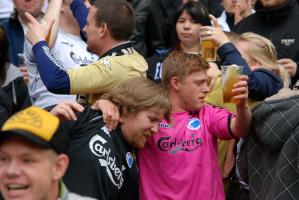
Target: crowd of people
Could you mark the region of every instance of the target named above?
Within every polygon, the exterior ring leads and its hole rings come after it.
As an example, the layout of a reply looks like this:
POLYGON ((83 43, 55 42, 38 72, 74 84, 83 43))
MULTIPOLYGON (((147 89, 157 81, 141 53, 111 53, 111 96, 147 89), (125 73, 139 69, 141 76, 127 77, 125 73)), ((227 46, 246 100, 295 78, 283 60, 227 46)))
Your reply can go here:
POLYGON ((123 200, 184 199, 231 200, 294 200, 299 199, 299 127, 296 113, 299 109, 299 42, 299 35, 295 29, 299 22, 299 5, 297 0, 50 0, 4 0, 0 5, 0 199, 86 200, 91 199, 123 200), (222 75, 221 66, 241 66, 241 73, 229 92, 233 95, 230 103, 223 100, 222 84, 226 77, 222 75), (210 53, 216 52, 216 60, 206 60, 203 44, 207 40, 214 46, 210 53))

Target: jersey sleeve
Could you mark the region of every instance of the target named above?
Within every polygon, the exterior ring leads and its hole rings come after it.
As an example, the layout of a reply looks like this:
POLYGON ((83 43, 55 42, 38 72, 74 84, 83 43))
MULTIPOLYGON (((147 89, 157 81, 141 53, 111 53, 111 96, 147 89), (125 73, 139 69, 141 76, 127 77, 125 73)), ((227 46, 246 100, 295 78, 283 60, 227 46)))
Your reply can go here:
POLYGON ((232 133, 231 134, 230 125, 231 119, 235 117, 234 114, 225 109, 213 107, 212 106, 208 106, 206 107, 205 116, 209 116, 211 134, 220 139, 233 139, 234 137, 232 133))
POLYGON ((46 87, 50 92, 58 94, 69 94, 70 87, 69 83, 69 79, 68 75, 57 62, 54 57, 50 54, 50 51, 45 41, 40 41, 33 46, 32 50, 33 50, 36 61, 38 71, 43 82, 46 87))
POLYGON ((70 70, 67 71, 68 75, 70 79, 70 94, 77 94, 81 93, 86 94, 99 93, 103 93, 109 90, 120 83, 124 80, 127 79, 126 75, 126 71, 123 66, 119 63, 114 61, 109 57, 104 57, 98 61, 84 67, 79 68, 70 70))

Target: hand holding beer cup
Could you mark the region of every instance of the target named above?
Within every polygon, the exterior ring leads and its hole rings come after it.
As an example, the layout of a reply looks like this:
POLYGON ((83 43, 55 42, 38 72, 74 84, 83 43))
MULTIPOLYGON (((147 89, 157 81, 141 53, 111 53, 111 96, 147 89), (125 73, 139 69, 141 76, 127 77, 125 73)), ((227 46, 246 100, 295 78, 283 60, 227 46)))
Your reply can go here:
POLYGON ((213 23, 213 26, 203 26, 199 28, 199 34, 201 42, 201 53, 203 58, 207 61, 214 61, 216 60, 217 48, 230 41, 229 40, 225 34, 221 29, 216 19, 213 15, 209 15, 213 23))
POLYGON ((223 101, 225 103, 234 103, 238 106, 247 104, 248 94, 248 84, 247 86, 248 77, 244 75, 242 75, 242 72, 243 66, 231 65, 227 66, 221 66, 222 78, 223 101))
POLYGON ((42 19, 41 22, 38 22, 30 13, 26 12, 25 15, 27 17, 28 21, 27 25, 28 29, 26 35, 27 40, 33 45, 34 45, 40 41, 45 40, 50 37, 50 31, 54 23, 54 20, 48 20, 42 19))

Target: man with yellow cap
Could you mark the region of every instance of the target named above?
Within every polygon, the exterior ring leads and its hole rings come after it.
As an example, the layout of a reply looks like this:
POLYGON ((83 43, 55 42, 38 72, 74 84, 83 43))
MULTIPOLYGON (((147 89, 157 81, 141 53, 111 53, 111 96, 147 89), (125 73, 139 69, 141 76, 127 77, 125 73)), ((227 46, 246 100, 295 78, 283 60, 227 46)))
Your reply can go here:
POLYGON ((46 111, 36 107, 30 107, 17 113, 7 120, 3 126, 0 133, 0 189, 4 199, 17 199, 30 200, 34 199, 55 200, 59 199, 62 200, 89 200, 92 198, 83 197, 69 192, 61 180, 68 166, 69 158, 65 153, 68 146, 68 141, 67 136, 60 125, 59 119, 46 111))

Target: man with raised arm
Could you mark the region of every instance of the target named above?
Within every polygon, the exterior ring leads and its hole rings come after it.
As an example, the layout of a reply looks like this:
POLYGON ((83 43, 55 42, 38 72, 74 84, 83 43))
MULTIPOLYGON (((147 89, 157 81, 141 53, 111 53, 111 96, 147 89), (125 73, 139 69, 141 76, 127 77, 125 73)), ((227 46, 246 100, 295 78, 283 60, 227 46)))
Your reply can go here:
MULTIPOLYGON (((99 60, 82 68, 64 71, 59 68, 59 65, 51 55, 45 39, 53 22, 49 21, 45 26, 36 21, 28 12, 26 15, 29 21, 28 26, 27 38, 33 46, 33 50, 36 60, 38 70, 45 85, 50 92, 61 94, 91 94, 88 102, 93 102, 97 97, 115 87, 128 78, 137 77, 146 77, 147 64, 143 57, 134 50, 131 43, 128 40, 134 30, 135 19, 133 10, 129 3, 123 0, 96 0, 89 10, 86 24, 83 30, 86 34, 88 50, 100 56, 99 60)), ((83 23, 79 22, 81 28, 83 23)))

